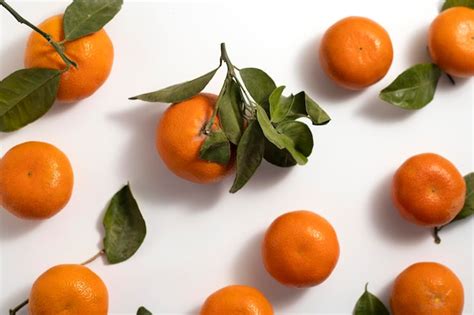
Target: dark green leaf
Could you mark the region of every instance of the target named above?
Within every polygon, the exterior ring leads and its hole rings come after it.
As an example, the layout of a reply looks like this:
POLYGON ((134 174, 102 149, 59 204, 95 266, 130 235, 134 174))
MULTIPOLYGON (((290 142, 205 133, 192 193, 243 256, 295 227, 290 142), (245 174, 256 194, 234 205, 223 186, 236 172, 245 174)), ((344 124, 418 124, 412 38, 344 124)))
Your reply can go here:
POLYGON ((418 64, 408 69, 401 74, 387 87, 382 90, 379 95, 382 100, 399 107, 412 110, 421 108, 430 103, 434 96, 438 81, 442 73, 438 66, 431 64, 418 64))
POLYGON ((389 312, 385 305, 374 295, 368 292, 366 283, 365 291, 359 299, 356 304, 354 311, 354 315, 389 315, 389 312))
POLYGON ((472 9, 474 9, 474 0, 446 0, 444 4, 443 3, 442 11, 446 10, 453 7, 463 6, 464 7, 468 7, 472 9))
POLYGON ((270 113, 271 121, 275 123, 282 122, 288 114, 292 106, 294 100, 294 96, 292 95, 289 97, 282 96, 282 93, 285 87, 286 86, 280 86, 273 91, 269 98, 270 109, 270 113))
POLYGON ((257 121, 253 120, 250 121, 241 138, 237 148, 236 168, 236 176, 230 191, 231 193, 235 193, 243 187, 253 175, 261 163, 264 151, 264 137, 261 129, 257 121))
POLYGON ((462 209, 453 220, 452 222, 464 219, 474 214, 474 173, 470 173, 464 177, 464 179, 466 183, 466 196, 464 205, 462 209))
POLYGON ((255 68, 245 68, 240 70, 240 74, 245 85, 245 86, 252 97, 258 104, 265 107, 268 102, 271 93, 275 90, 276 86, 273 80, 263 71, 259 69, 255 68))
POLYGON ((170 86, 166 88, 157 91, 139 95, 130 98, 132 101, 137 99, 149 102, 176 103, 187 99, 197 94, 203 90, 211 80, 219 68, 216 69, 204 75, 192 80, 182 83, 170 86))
MULTIPOLYGON (((306 124, 298 121, 285 121, 277 125, 276 130, 280 133, 285 135, 292 139, 295 144, 295 148, 300 152, 307 157, 311 154, 313 146, 313 139, 311 131, 306 124)), ((281 167, 289 167, 297 164, 295 160, 286 149, 279 149, 269 141, 265 141, 265 152, 264 157, 268 162, 281 167)))
POLYGON ((235 81, 231 80, 227 80, 225 90, 223 95, 218 99, 217 104, 219 111, 219 117, 221 125, 229 141, 230 141, 234 144, 238 144, 243 131, 243 121, 241 105, 242 107, 242 101, 240 92, 239 87, 235 81))
POLYGON ((137 314, 138 315, 151 315, 153 314, 144 307, 142 306, 138 309, 137 314))
POLYGON ((51 107, 54 103, 59 85, 61 71, 49 69, 32 68, 19 70, 11 74, 0 82, 0 131, 8 132, 19 129, 43 116, 51 107))
POLYGON ((272 143, 279 149, 286 149, 292 156, 298 164, 302 165, 307 163, 307 158, 300 152, 296 149, 295 144, 291 138, 285 135, 278 132, 272 124, 265 111, 260 105, 257 105, 257 119, 266 138, 272 143))
POLYGON ((64 15, 63 25, 65 37, 66 40, 71 41, 96 32, 103 28, 120 10, 124 0, 74 0, 67 8, 64 15))
POLYGON ((202 145, 200 149, 200 158, 207 161, 214 162, 222 164, 228 164, 231 155, 230 144, 226 136, 222 130, 217 130, 211 132, 202 145))
POLYGON ((133 196, 129 185, 126 185, 113 196, 107 209, 103 222, 105 230, 104 247, 107 259, 109 263, 113 264, 122 262, 130 258, 140 247, 146 235, 146 225, 138 206, 137 202, 133 196))
POLYGON ((313 100, 304 92, 301 92, 295 95, 293 103, 289 112, 286 119, 295 119, 303 117, 309 118, 312 121, 313 125, 323 125, 327 124, 331 120, 328 114, 313 100))

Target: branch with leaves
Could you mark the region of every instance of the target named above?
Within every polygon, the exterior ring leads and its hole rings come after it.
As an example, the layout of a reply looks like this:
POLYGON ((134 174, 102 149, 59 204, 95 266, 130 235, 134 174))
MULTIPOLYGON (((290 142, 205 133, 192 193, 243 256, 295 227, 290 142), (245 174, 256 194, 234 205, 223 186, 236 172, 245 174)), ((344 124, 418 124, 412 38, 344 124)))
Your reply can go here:
POLYGON ((198 94, 207 86, 224 62, 227 67, 227 73, 213 112, 202 133, 207 136, 200 150, 200 158, 204 160, 224 164, 229 163, 232 149, 236 145, 236 176, 230 192, 235 193, 245 185, 253 175, 261 163, 263 159, 277 166, 284 167, 306 164, 313 147, 313 136, 307 125, 296 120, 300 118, 307 118, 315 125, 325 125, 330 121, 330 117, 313 99, 304 92, 283 96, 284 86, 277 86, 269 75, 257 68, 236 68, 230 60, 224 42, 221 47, 220 63, 217 68, 195 79, 156 91, 135 96, 129 99, 151 102, 172 103, 181 102, 198 94), (214 120, 218 114, 221 126, 216 130, 211 130, 214 120))

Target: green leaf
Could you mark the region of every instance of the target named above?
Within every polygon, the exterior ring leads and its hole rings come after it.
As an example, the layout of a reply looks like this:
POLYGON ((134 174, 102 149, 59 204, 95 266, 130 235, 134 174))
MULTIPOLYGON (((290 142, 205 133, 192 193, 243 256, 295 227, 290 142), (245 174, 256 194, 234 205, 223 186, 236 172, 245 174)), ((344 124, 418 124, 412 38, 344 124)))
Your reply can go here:
POLYGON ((457 7, 461 6, 466 7, 473 9, 474 9, 474 0, 446 0, 443 5, 442 10, 443 11, 453 7, 457 7))
MULTIPOLYGON (((311 131, 307 125, 298 121, 284 121, 276 126, 276 130, 280 133, 285 135, 292 139, 295 145, 296 150, 297 150, 307 157, 311 154, 313 147, 313 139, 311 131)), ((297 164, 295 160, 289 152, 285 149, 279 149, 269 141, 265 141, 265 150, 264 157, 268 162, 281 167, 290 167, 297 164)))
POLYGON ((231 193, 235 193, 243 187, 253 175, 261 163, 264 151, 264 137, 261 129, 257 121, 253 120, 250 121, 241 138, 237 148, 236 169, 236 176, 230 191, 231 193))
POLYGON ((456 221, 464 219, 474 214, 474 173, 470 173, 464 177, 464 179, 466 183, 466 196, 464 205, 460 212, 457 215, 450 223, 456 221))
POLYGON ((229 141, 237 145, 242 135, 243 130, 242 101, 239 87, 235 81, 231 80, 226 80, 226 85, 224 93, 217 101, 217 107, 218 105, 220 123, 229 141))
POLYGON ((139 95, 129 98, 130 100, 134 100, 138 99, 144 101, 151 102, 174 103, 182 101, 194 96, 200 92, 206 87, 213 77, 219 68, 219 67, 195 79, 171 86, 157 91, 139 95))
POLYGON ((292 106, 294 100, 294 96, 292 95, 289 97, 282 96, 282 93, 285 87, 286 86, 280 86, 273 91, 269 98, 270 109, 270 113, 271 121, 275 123, 282 122, 288 114, 292 106))
POLYGON ((272 124, 265 111, 260 105, 257 105, 257 119, 266 138, 272 143, 279 149, 286 149, 292 156, 298 164, 302 165, 307 163, 307 158, 300 152, 296 149, 295 144, 291 138, 285 135, 278 132, 272 124))
POLYGON ((354 315, 389 315, 389 312, 385 305, 374 295, 368 292, 366 283, 365 291, 359 299, 356 304, 354 311, 354 315))
POLYGON ((103 28, 120 10, 124 0, 75 0, 66 8, 63 21, 63 27, 66 41, 71 41, 96 32, 103 28))
POLYGON ((50 69, 32 68, 19 70, 11 74, 0 82, 0 131, 7 132, 16 130, 21 128, 43 116, 51 107, 54 103, 59 85, 61 71, 50 69))
POLYGON ((103 220, 103 224, 105 229, 104 247, 107 259, 109 263, 114 264, 122 262, 134 255, 141 245, 146 235, 146 225, 129 185, 128 184, 115 194, 111 200, 103 220))
POLYGON ((295 119, 303 117, 309 118, 312 121, 313 125, 324 125, 330 122, 331 119, 327 113, 313 100, 303 91, 295 95, 293 103, 289 112, 286 119, 295 119))
POLYGON ((438 81, 442 73, 438 66, 434 64, 418 64, 408 69, 401 74, 387 87, 381 91, 379 97, 383 100, 393 105, 410 110, 419 109, 430 103, 434 96, 438 81))
POLYGON ((153 314, 144 307, 142 306, 138 309, 137 314, 138 315, 151 315, 153 314))
POLYGON ((245 68, 240 70, 240 74, 245 85, 248 91, 254 100, 256 102, 262 106, 266 107, 271 93, 275 90, 276 86, 273 80, 262 70, 255 68, 245 68))
POLYGON ((207 161, 214 162, 222 164, 228 164, 231 155, 230 144, 225 134, 222 130, 215 130, 210 133, 206 138, 200 149, 200 158, 207 161))

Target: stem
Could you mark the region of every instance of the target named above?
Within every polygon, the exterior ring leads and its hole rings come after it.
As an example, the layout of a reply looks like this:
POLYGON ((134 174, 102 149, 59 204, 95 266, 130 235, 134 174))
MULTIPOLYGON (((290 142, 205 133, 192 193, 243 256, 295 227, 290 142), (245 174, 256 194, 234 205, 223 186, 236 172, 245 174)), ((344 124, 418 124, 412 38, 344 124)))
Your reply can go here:
POLYGON ((96 254, 92 257, 81 263, 81 265, 86 265, 94 261, 98 258, 105 253, 105 250, 103 249, 101 250, 96 254))
POLYGON ((226 50, 225 43, 221 43, 221 61, 224 61, 226 64, 228 69, 228 73, 233 77, 235 77, 236 76, 232 62, 231 62, 226 50))
POLYGON ((24 18, 17 12, 8 4, 7 4, 5 0, 0 0, 0 6, 2 6, 20 23, 26 25, 46 39, 50 44, 56 51, 60 56, 67 66, 67 71, 71 65, 77 68, 77 64, 75 62, 65 55, 64 51, 64 47, 62 45, 63 42, 59 43, 53 40, 51 36, 40 29, 30 22, 24 18))
POLYGON ((218 97, 218 101, 217 101, 215 106, 211 117, 204 127, 203 132, 205 135, 209 135, 211 133, 212 127, 214 123, 215 119, 217 115, 219 104, 219 100, 223 95, 225 92, 228 83, 229 77, 227 77, 222 87, 218 97))
POLYGON ((450 74, 446 73, 446 75, 450 81, 452 85, 455 85, 456 83, 452 76, 450 74))
POLYGON ((441 238, 439 236, 439 230, 440 232, 443 227, 444 226, 438 226, 440 227, 435 227, 433 231, 433 233, 434 239, 436 244, 440 244, 441 242, 441 238))
POLYGON ((28 299, 26 300, 14 308, 9 310, 9 315, 14 315, 21 309, 29 303, 29 300, 28 299))

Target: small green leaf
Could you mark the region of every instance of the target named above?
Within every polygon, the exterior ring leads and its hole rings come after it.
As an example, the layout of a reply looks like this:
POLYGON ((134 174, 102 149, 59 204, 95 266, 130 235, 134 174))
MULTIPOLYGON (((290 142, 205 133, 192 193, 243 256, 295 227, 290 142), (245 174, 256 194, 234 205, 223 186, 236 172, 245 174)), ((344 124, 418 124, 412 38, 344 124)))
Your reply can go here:
POLYGON ((365 291, 359 299, 356 304, 354 311, 354 315, 389 315, 389 312, 385 305, 374 295, 368 292, 366 283, 365 291))
POLYGON ((137 315, 151 315, 153 314, 144 307, 142 305, 137 311, 137 315))
POLYGON ((255 68, 245 68, 240 70, 240 74, 245 85, 248 91, 254 100, 256 102, 262 106, 267 107, 269 98, 272 92, 275 90, 276 86, 274 82, 271 77, 262 70, 255 68))
POLYGON ((264 137, 261 129, 257 121, 253 120, 250 121, 241 138, 237 148, 236 169, 236 176, 230 191, 231 193, 235 193, 243 187, 253 175, 261 163, 264 151, 264 137))
POLYGON ((229 161, 231 155, 230 144, 225 134, 222 130, 217 130, 211 132, 206 138, 200 149, 200 158, 207 161, 214 162, 226 165, 229 161))
POLYGON ((107 209, 103 222, 105 230, 104 247, 107 259, 109 263, 114 264, 122 262, 134 255, 141 245, 146 235, 146 225, 129 185, 126 185, 113 196, 107 209))
POLYGON ((282 96, 282 93, 285 87, 286 86, 280 86, 273 91, 269 98, 270 109, 270 113, 271 121, 275 123, 282 122, 288 114, 292 106, 294 100, 294 96, 292 95, 289 97, 282 96))
POLYGON ((303 117, 309 118, 312 121, 313 125, 324 125, 328 123, 331 119, 327 113, 313 100, 303 91, 295 95, 293 103, 289 112, 286 118, 289 119, 295 119, 303 117))
POLYGON ((257 119, 266 138, 272 143, 279 149, 286 149, 292 156, 298 164, 302 165, 307 163, 307 158, 300 152, 296 149, 295 144, 291 138, 285 135, 278 132, 272 124, 265 111, 260 105, 257 105, 257 119))
POLYGON ((211 80, 219 68, 219 67, 195 79, 171 86, 157 91, 139 95, 129 98, 130 100, 134 100, 138 99, 144 101, 151 102, 174 103, 182 101, 194 96, 203 90, 211 80))
POLYGON ((13 131, 19 129, 43 116, 51 107, 55 101, 60 79, 61 71, 50 69, 32 68, 19 70, 11 74, 0 82, 0 131, 7 132, 13 131))
POLYGON ((443 11, 453 7, 457 7, 461 6, 466 7, 473 9, 474 9, 474 0, 446 0, 443 5, 442 10, 443 11))
POLYGON ((219 111, 219 115, 220 123, 229 141, 230 141, 234 144, 238 144, 243 132, 242 100, 240 92, 239 87, 235 81, 231 80, 227 80, 225 90, 223 96, 218 98, 217 104, 219 111))
POLYGON ((66 9, 64 14, 63 25, 65 37, 65 40, 71 41, 96 32, 103 28, 120 10, 124 0, 74 0, 66 9))
POLYGON ((470 173, 464 177, 464 179, 466 183, 466 193, 465 202, 463 207, 459 213, 457 215, 450 223, 460 220, 464 219, 474 214, 474 173, 470 173))
POLYGON ((387 87, 381 91, 379 97, 383 100, 393 105, 410 110, 419 109, 430 103, 434 96, 439 79, 442 73, 439 67, 434 64, 418 64, 408 69, 401 74, 387 87))
MULTIPOLYGON (((307 125, 298 121, 284 121, 276 126, 276 130, 280 133, 285 135, 292 139, 295 144, 295 148, 300 152, 307 157, 311 154, 313 147, 313 139, 311 131, 307 125)), ((286 149, 278 149, 277 147, 267 140, 265 143, 265 149, 264 158, 269 162, 280 167, 290 167, 297 164, 295 160, 286 149)))

